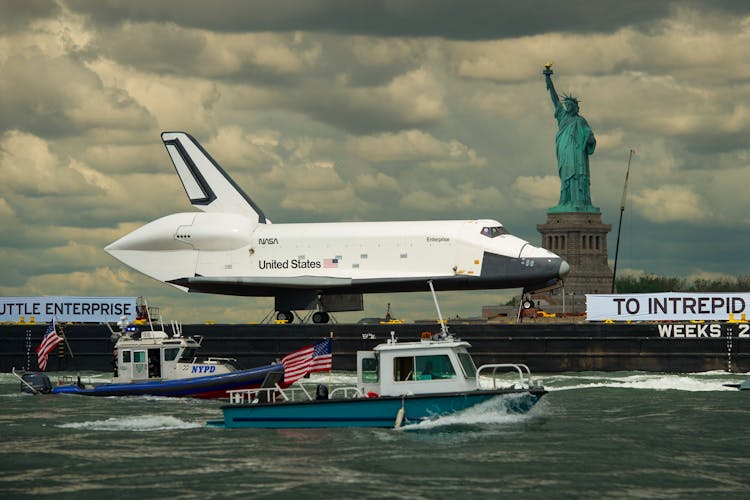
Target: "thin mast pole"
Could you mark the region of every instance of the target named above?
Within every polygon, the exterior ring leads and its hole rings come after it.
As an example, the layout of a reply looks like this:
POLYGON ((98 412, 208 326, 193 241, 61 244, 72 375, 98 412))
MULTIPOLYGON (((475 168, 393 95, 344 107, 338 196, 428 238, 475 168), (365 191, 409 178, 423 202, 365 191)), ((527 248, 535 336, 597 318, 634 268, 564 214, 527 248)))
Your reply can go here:
POLYGON ((432 280, 429 280, 428 282, 432 295, 437 312, 441 327, 442 334, 447 337, 448 333, 447 328, 443 320, 441 312, 438 303, 432 280))
POLYGON ((623 213, 625 208, 626 197, 631 161, 635 150, 630 149, 629 157, 621 203, 616 244, 616 249, 611 287, 611 293, 615 293, 615 285, 617 268, 619 249, 621 229, 623 213))

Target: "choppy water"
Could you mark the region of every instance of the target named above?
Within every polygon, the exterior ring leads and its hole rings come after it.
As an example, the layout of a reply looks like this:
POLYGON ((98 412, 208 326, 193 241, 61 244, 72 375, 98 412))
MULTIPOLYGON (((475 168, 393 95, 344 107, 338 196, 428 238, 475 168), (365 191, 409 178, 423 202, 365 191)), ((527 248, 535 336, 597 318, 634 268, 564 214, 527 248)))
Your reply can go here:
MULTIPOLYGON (((370 429, 302 430, 233 430, 206 428, 205 421, 220 418, 220 402, 146 397, 108 398, 21 395, 12 375, 0 375, 0 498, 44 497, 65 498, 483 498, 750 498, 750 439, 745 425, 750 425, 750 392, 724 388, 722 383, 737 383, 750 376, 713 373, 678 375, 626 372, 618 373, 570 373, 543 377, 550 392, 528 416, 509 415, 497 401, 405 431, 370 429)), ((352 380, 351 374, 340 373, 335 381, 352 380)))

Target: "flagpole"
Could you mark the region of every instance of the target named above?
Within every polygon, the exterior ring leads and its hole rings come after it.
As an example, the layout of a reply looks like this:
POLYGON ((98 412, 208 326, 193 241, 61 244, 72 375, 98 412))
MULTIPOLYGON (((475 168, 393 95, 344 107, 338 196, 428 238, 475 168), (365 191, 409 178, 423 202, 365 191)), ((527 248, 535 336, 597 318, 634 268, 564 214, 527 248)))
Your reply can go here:
MULTIPOLYGON (((331 356, 332 358, 333 346, 333 339, 334 335, 333 331, 330 331, 329 334, 331 341, 331 356)), ((332 387, 332 361, 331 363, 331 367, 329 370, 329 387, 332 387)))
POLYGON ((40 370, 45 371, 50 353, 64 340, 63 336, 58 335, 56 328, 56 317, 53 316, 53 320, 42 337, 41 342, 35 350, 37 354, 37 363, 40 370))
POLYGON ((614 262, 612 282, 611 285, 611 293, 615 294, 615 284, 617 268, 619 248, 622 220, 623 214, 625 207, 627 189, 631 162, 634 150, 630 149, 629 157, 624 186, 620 207, 620 211, 616 244, 616 250, 614 262))

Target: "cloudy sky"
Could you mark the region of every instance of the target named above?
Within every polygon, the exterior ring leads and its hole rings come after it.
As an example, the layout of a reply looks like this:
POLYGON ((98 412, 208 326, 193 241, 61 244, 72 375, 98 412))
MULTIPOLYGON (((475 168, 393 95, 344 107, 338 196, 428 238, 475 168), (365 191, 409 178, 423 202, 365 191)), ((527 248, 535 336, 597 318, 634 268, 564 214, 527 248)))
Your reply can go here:
MULTIPOLYGON (((159 137, 162 130, 182 130, 194 135, 274 222, 355 221, 495 218, 515 234, 539 245, 537 224, 546 222, 546 209, 556 204, 559 190, 554 144, 556 125, 541 71, 544 63, 553 60, 557 90, 580 97, 581 112, 596 133, 597 149, 591 160, 592 198, 613 228, 609 241, 611 262, 629 149, 635 150, 617 270, 686 277, 747 276, 750 241, 750 2, 617 0, 528 2, 423 0, 177 1, 0 0, 0 295, 141 295, 160 307, 167 318, 185 321, 258 321, 273 308, 273 300, 184 294, 125 267, 102 250, 104 246, 149 221, 171 213, 192 210, 159 137)), ((426 294, 367 295, 365 315, 382 315, 389 301, 396 316, 412 319, 433 316, 431 297, 426 294)), ((448 315, 478 316, 482 305, 506 301, 515 291, 441 293, 441 306, 448 315)))

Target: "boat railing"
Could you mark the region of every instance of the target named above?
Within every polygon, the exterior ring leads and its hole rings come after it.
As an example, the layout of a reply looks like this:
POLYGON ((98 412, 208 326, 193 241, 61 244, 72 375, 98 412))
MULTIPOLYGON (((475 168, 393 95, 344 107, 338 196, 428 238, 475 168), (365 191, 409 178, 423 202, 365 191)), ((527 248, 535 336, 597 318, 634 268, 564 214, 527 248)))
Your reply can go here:
POLYGON ((87 387, 91 387, 102 384, 107 382, 106 380, 98 379, 97 376, 86 376, 82 377, 77 375, 76 376, 70 375, 64 375, 57 378, 57 386, 68 385, 76 385, 81 388, 87 387))
POLYGON ((208 357, 205 362, 209 363, 216 364, 224 362, 237 362, 237 358, 219 357, 208 357))
POLYGON ((306 389, 300 385, 283 389, 276 383, 274 387, 246 389, 231 390, 227 391, 230 404, 254 404, 262 402, 267 402, 274 403, 282 401, 302 401, 314 399, 306 389))
POLYGON ((298 391, 304 394, 307 400, 312 400, 313 398, 303 385, 299 382, 296 387, 289 388, 293 399, 291 400, 294 400, 295 395, 298 391))
MULTIPOLYGON (((276 383, 274 387, 262 388, 231 390, 227 391, 230 404, 254 404, 262 402, 267 402, 274 403, 282 401, 309 401, 316 399, 304 386, 300 384, 283 389, 276 383)), ((347 386, 333 389, 328 395, 328 399, 343 399, 360 398, 364 397, 362 392, 357 386, 347 386)))
POLYGON ((487 372, 491 371, 491 373, 485 375, 492 378, 492 389, 497 389, 498 376, 507 374, 510 371, 515 371, 518 375, 517 383, 523 388, 527 388, 532 385, 531 372, 527 365, 523 364, 513 364, 507 363, 505 364, 486 364, 481 366, 477 369, 476 378, 477 388, 482 390, 481 379, 482 372, 487 372), (498 374, 498 370, 502 370, 502 372, 498 374))
POLYGON ((332 390, 329 394, 329 399, 335 399, 335 397, 347 399, 360 398, 364 397, 363 393, 358 387, 354 386, 347 386, 345 387, 339 387, 332 390))
POLYGON ((275 383, 274 387, 231 390, 227 391, 230 404, 246 404, 262 402, 276 402, 277 400, 288 400, 289 398, 279 386, 275 383))

